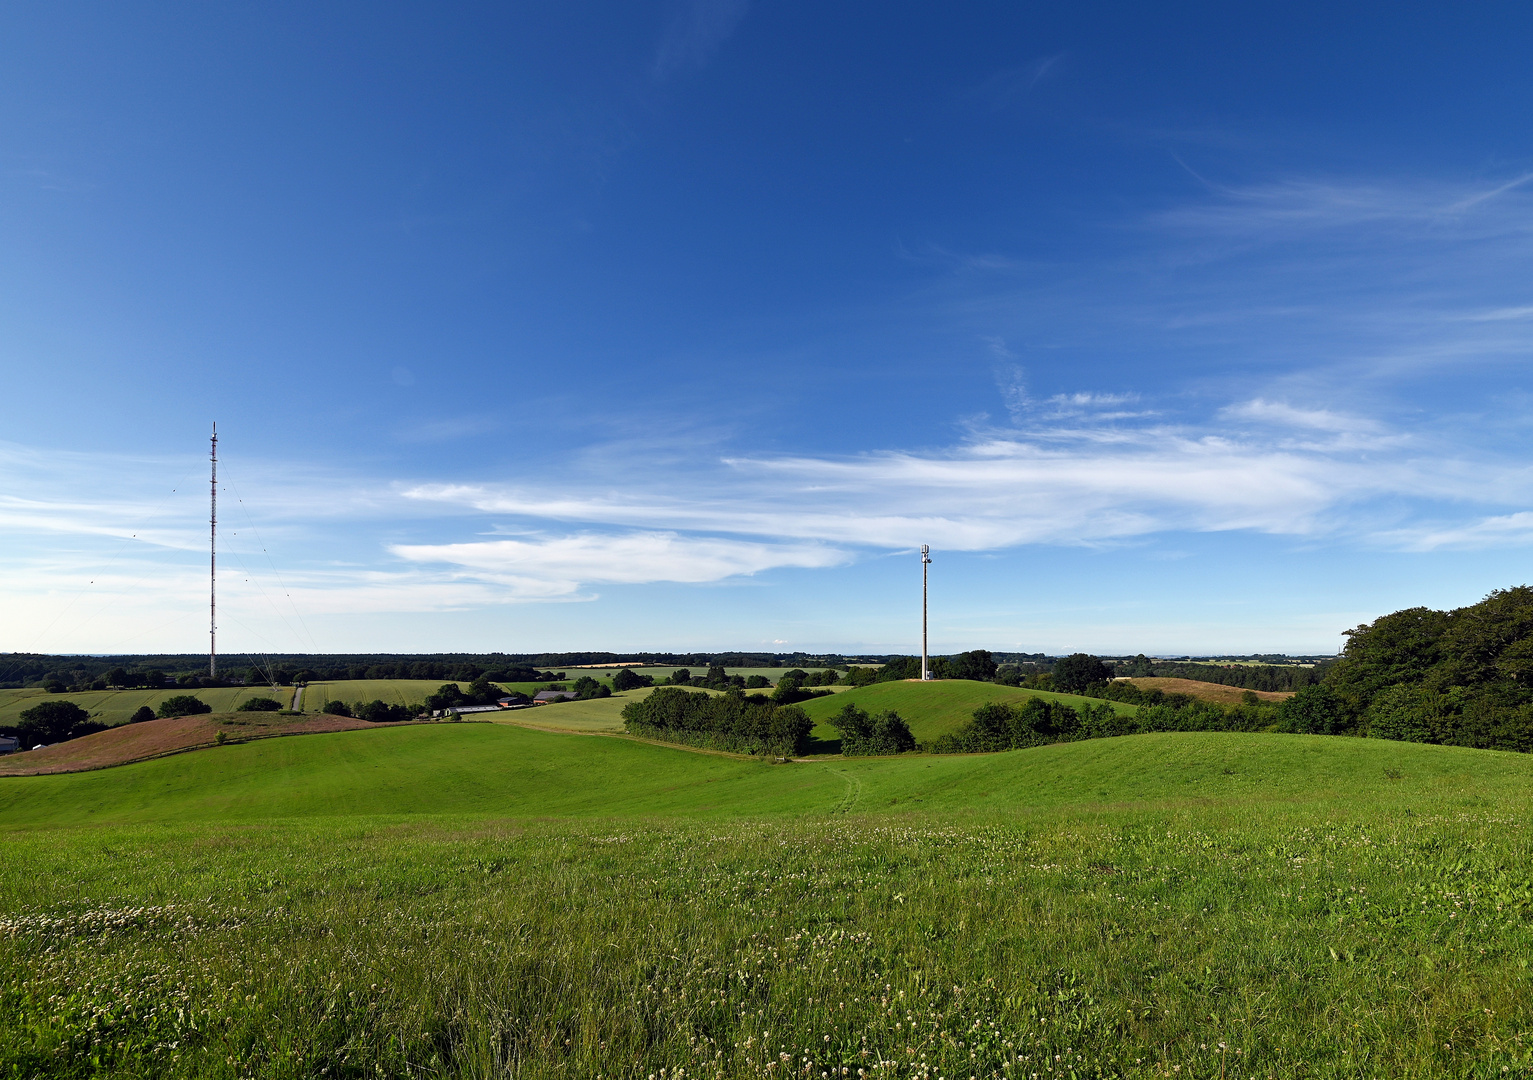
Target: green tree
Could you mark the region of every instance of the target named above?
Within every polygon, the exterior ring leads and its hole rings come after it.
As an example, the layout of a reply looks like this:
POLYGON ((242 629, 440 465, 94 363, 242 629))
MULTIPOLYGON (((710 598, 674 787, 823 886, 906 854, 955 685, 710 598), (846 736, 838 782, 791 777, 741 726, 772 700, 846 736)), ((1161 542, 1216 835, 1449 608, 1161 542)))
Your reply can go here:
POLYGON ((270 697, 253 697, 239 704, 237 712, 273 712, 280 711, 283 707, 282 703, 270 697))
POLYGON ((129 723, 141 723, 155 719, 155 712, 149 706, 145 705, 136 710, 130 718, 129 723))
POLYGON ((174 695, 162 701, 157 711, 157 717, 162 718, 169 718, 211 713, 212 707, 193 695, 174 695))
POLYGON ((989 650, 977 649, 955 655, 949 661, 950 678, 986 681, 994 679, 998 666, 989 650))
POLYGON ((51 700, 42 702, 21 712, 18 718, 17 733, 23 745, 50 744, 64 741, 90 732, 82 730, 88 725, 95 730, 101 730, 101 725, 90 725, 88 712, 73 702, 65 700, 51 700))
POLYGON ((1109 681, 1112 677, 1112 671, 1096 657, 1086 653, 1075 653, 1061 659, 1053 664, 1052 681, 1057 690, 1068 693, 1079 693, 1094 683, 1109 681))
POLYGON ((844 756, 881 755, 904 753, 915 749, 916 743, 907 723, 895 711, 886 711, 872 717, 854 703, 849 703, 829 722, 841 733, 841 751, 844 756))
POLYGON ((640 688, 651 684, 653 680, 650 676, 639 675, 627 668, 623 668, 614 675, 612 682, 613 689, 620 692, 640 688))
POLYGON ((1338 735, 1354 728, 1340 698, 1325 684, 1303 687, 1282 703, 1279 709, 1279 722, 1283 730, 1296 733, 1338 735))

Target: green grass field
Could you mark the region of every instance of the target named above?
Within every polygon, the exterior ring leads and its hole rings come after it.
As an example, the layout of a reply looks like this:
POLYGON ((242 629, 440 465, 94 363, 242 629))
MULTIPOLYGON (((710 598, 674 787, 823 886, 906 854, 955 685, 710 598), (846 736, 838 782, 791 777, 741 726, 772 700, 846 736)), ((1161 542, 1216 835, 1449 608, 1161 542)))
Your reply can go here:
POLYGON ((1091 741, 993 755, 839 759, 775 766, 612 738, 468 723, 366 730, 226 746, 94 773, 0 781, 0 1075, 191 1077, 821 1077, 1397 1077, 1533 1076, 1532 756, 1379 741, 1265 734, 1177 733, 1091 741))
MULTIPOLYGON (((929 742, 968 723, 977 707, 987 702, 1016 702, 1034 696, 1078 706, 1094 701, 1082 697, 960 680, 942 680, 925 683, 889 682, 860 688, 834 687, 831 694, 800 703, 815 723, 811 753, 839 753, 839 732, 827 722, 849 702, 855 702, 870 713, 893 708, 906 719, 918 741, 929 742)), ((584 702, 572 702, 504 715, 503 720, 574 731, 622 732, 621 710, 630 698, 645 696, 647 689, 584 702)), ((1132 714, 1137 706, 1111 703, 1119 713, 1132 714)))
POLYGON ((144 704, 155 710, 168 697, 191 693, 208 703, 216 711, 234 711, 240 703, 253 697, 272 697, 282 702, 285 708, 291 702, 293 690, 287 686, 274 692, 269 686, 235 688, 135 690, 70 692, 54 695, 40 689, 0 690, 0 726, 16 724, 21 711, 46 700, 68 700, 87 710, 97 722, 112 726, 126 722, 144 704))
MULTIPOLYGON (((817 724, 814 735, 817 740, 830 741, 839 739, 838 732, 826 722, 851 701, 870 713, 893 709, 906 720, 918 742, 930 742, 961 727, 971 719, 975 709, 988 702, 1015 703, 1034 696, 1075 706, 1100 703, 1095 700, 1072 695, 1016 688, 965 680, 940 680, 925 683, 905 681, 878 683, 867 687, 839 689, 836 695, 803 703, 802 707, 817 724)), ((1121 715, 1135 713, 1138 707, 1121 703, 1111 703, 1121 715)))
POLYGON ((0 821, 9 826, 213 820, 243 822, 319 816, 631 817, 689 815, 742 816, 885 812, 894 807, 984 815, 1078 806, 1357 799, 1376 804, 1408 792, 1410 799, 1444 792, 1463 797, 1484 790, 1500 797, 1523 793, 1533 777, 1533 757, 1371 740, 1219 733, 1169 733, 1063 744, 1003 754, 841 758, 779 766, 616 738, 568 735, 488 722, 354 731, 257 742, 87 773, 0 779, 0 821))

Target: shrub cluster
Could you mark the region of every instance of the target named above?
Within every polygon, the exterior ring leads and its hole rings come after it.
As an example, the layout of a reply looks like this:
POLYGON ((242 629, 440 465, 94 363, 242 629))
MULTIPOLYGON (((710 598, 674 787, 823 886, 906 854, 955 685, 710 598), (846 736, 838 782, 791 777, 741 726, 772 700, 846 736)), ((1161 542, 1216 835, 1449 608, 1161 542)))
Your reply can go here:
POLYGON ((848 703, 830 722, 841 734, 841 753, 845 756, 884 755, 898 754, 914 750, 917 744, 907 724, 895 711, 885 711, 871 717, 854 703, 848 703))
POLYGON ((616 672, 612 680, 612 689, 620 692, 653 685, 653 676, 636 673, 625 667, 616 672))
POLYGON ((338 700, 325 703, 322 710, 326 714, 358 718, 373 723, 400 722, 411 720, 428 710, 424 704, 392 705, 376 698, 373 702, 349 704, 338 700))
POLYGON ((506 695, 506 691, 492 682, 486 676, 480 676, 471 683, 465 692, 456 682, 443 684, 437 691, 427 697, 423 705, 424 710, 439 710, 457 707, 483 706, 495 704, 499 698, 506 695))
POLYGON ((1238 731, 1283 730, 1280 712, 1268 706, 1224 705, 1168 694, 1161 704, 1141 706, 1134 715, 1119 715, 1108 702, 1089 703, 1077 709, 1065 704, 1034 697, 1015 704, 988 703, 975 711, 973 720, 961 730, 941 737, 932 748, 936 753, 990 752, 1062 742, 1154 732, 1175 731, 1238 731))
POLYGON ((238 706, 237 711, 244 712, 278 712, 285 706, 279 701, 269 697, 253 697, 243 702, 238 706))
POLYGON ((667 686, 659 688, 645 699, 628 702, 622 712, 625 728, 631 734, 703 748, 764 755, 793 756, 806 752, 813 724, 799 707, 777 704, 760 695, 747 697, 737 690, 716 696, 667 686))
POLYGON ((577 695, 577 700, 586 700, 610 697, 612 693, 612 687, 588 675, 583 675, 573 683, 571 688, 577 695))
POLYGON ((174 695, 163 700, 160 704, 156 714, 158 718, 169 718, 211 713, 212 707, 195 696, 196 695, 174 695))

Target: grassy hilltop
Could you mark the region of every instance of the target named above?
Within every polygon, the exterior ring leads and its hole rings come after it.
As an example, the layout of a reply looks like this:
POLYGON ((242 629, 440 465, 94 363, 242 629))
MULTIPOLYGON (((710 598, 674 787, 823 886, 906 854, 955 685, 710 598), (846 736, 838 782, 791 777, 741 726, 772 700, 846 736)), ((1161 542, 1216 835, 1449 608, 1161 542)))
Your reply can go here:
MULTIPOLYGON (((1074 695, 1019 688, 967 680, 943 680, 931 682, 905 681, 878 683, 866 687, 841 689, 835 695, 809 700, 800 706, 817 724, 813 737, 828 741, 839 738, 839 733, 827 722, 850 702, 870 713, 893 709, 905 718, 917 740, 926 744, 957 730, 970 720, 975 709, 988 702, 1014 704, 1033 696, 1077 707, 1097 701, 1074 695)), ((1133 714, 1138 706, 1114 702, 1109 704, 1120 714, 1133 714)))
POLYGON ((989 755, 821 760, 777 766, 599 735, 564 734, 486 723, 353 730, 228 745, 93 773, 0 780, 0 1074, 219 1077, 405 1076, 848 1077, 1528 1076, 1533 1064, 1529 955, 1533 955, 1533 846, 1527 833, 1533 757, 1365 739, 1229 733, 1144 734, 989 755))

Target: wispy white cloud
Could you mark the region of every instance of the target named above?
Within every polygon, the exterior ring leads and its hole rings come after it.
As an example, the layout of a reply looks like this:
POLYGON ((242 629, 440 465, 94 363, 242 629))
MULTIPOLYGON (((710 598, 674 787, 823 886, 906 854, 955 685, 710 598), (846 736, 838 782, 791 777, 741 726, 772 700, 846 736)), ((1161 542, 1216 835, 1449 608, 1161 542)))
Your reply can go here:
MULTIPOLYGON (((715 473, 693 473, 682 487, 624 482, 620 491, 565 488, 561 493, 492 484, 420 484, 402 489, 405 497, 504 515, 622 527, 661 528, 818 541, 850 547, 897 549, 925 541, 952 549, 991 550, 1031 543, 1099 545, 1162 532, 1247 530, 1277 535, 1344 538, 1360 544, 1394 523, 1399 509, 1369 510, 1370 501, 1403 497, 1456 503, 1533 501, 1533 473, 1520 465, 1452 458, 1398 441, 1378 427, 1366 454, 1344 441, 1296 442, 1284 426, 1266 435, 1229 430, 1087 424, 981 435, 959 446, 939 451, 891 451, 845 456, 732 457, 715 473)), ((1265 409, 1265 421, 1345 430, 1342 418, 1265 409)))
POLYGON ((1522 511, 1511 514, 1486 517, 1460 524, 1436 524, 1392 531, 1380 537, 1392 546, 1402 550, 1422 552, 1445 550, 1480 550, 1533 545, 1533 511, 1522 511))
POLYGON ((1377 434, 1383 432, 1383 425, 1373 419, 1340 413, 1322 408, 1300 408, 1286 403, 1259 398, 1229 406, 1222 410, 1222 415, 1236 420, 1247 420, 1286 427, 1303 428, 1329 432, 1354 434, 1358 433, 1377 434))
POLYGON ((849 561, 845 552, 816 543, 767 543, 649 531, 616 533, 585 532, 569 535, 425 545, 393 545, 390 552, 412 562, 450 566, 533 596, 573 596, 584 584, 637 584, 657 582, 708 583, 783 567, 822 568, 849 561))
POLYGON ((1492 322, 1515 321, 1533 318, 1533 306, 1519 306, 1498 308, 1486 311, 1467 314, 1462 316, 1465 320, 1475 322, 1492 322))

